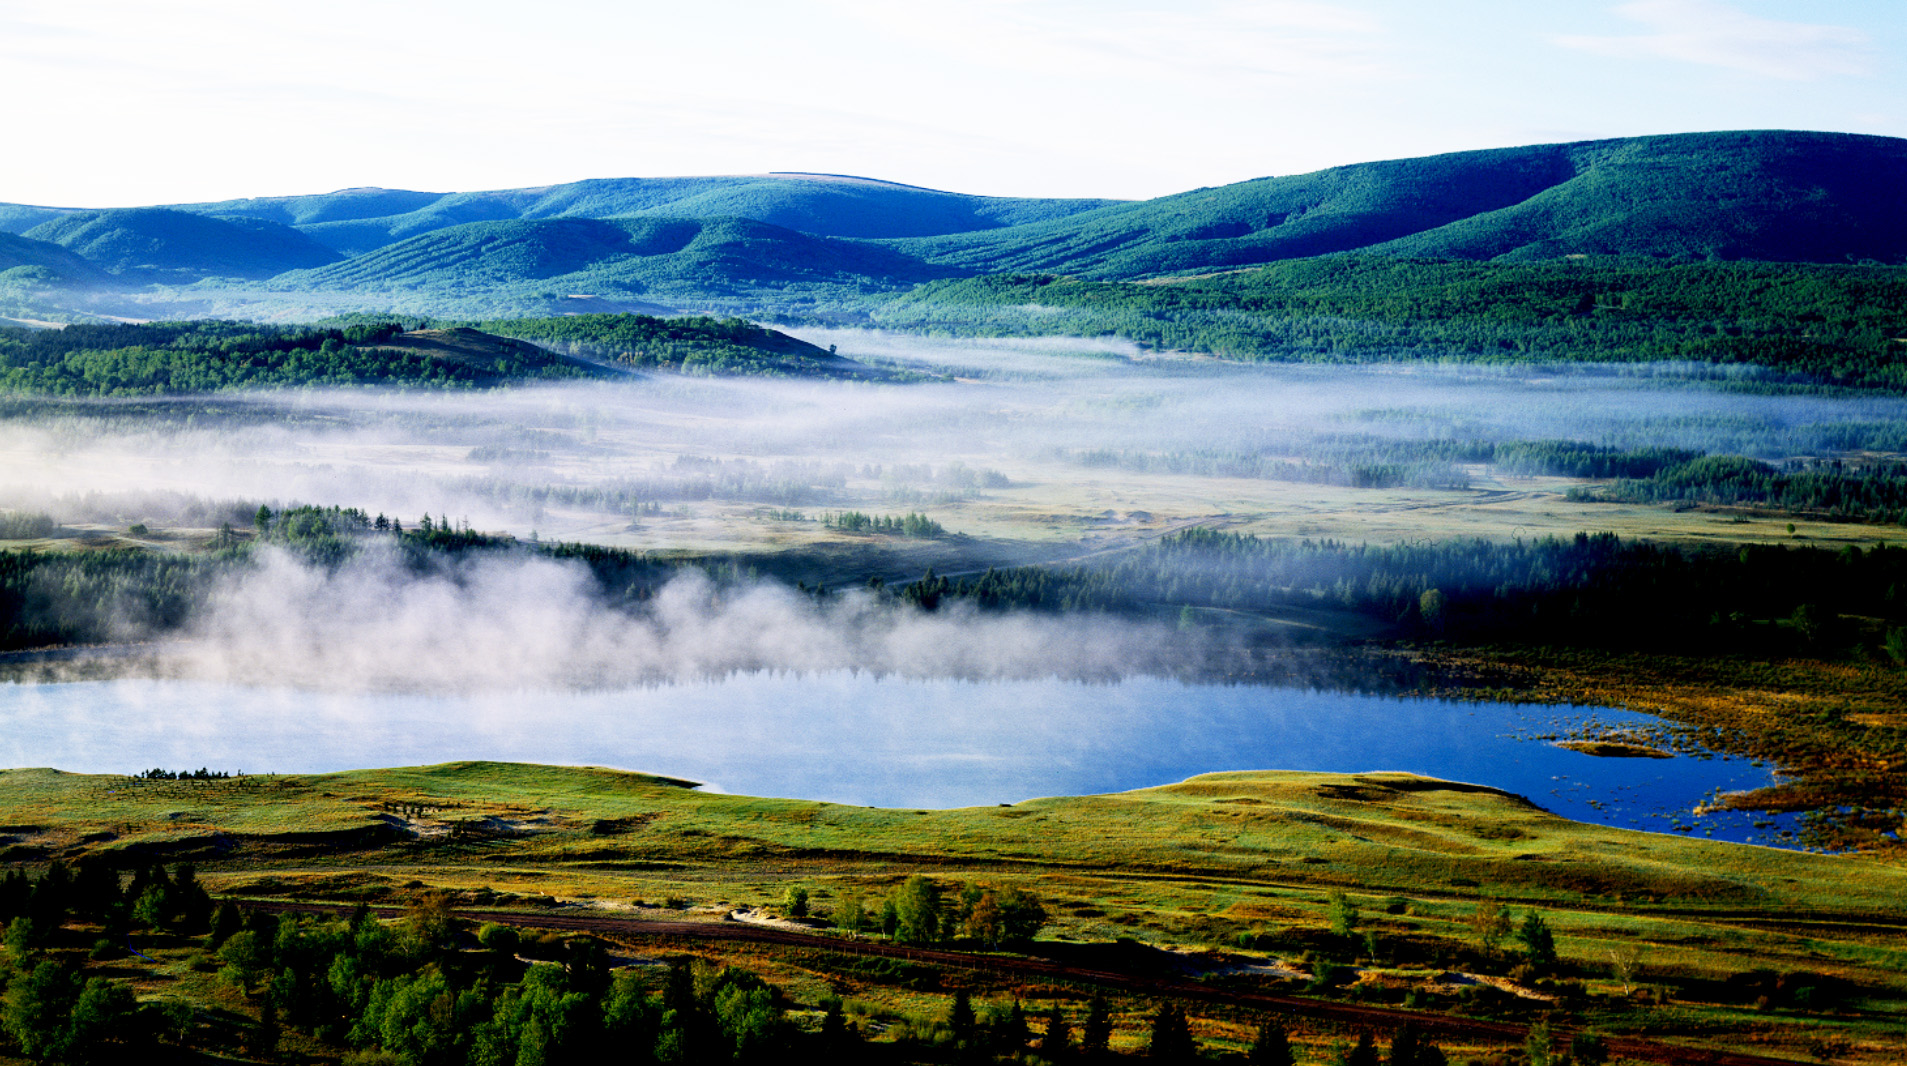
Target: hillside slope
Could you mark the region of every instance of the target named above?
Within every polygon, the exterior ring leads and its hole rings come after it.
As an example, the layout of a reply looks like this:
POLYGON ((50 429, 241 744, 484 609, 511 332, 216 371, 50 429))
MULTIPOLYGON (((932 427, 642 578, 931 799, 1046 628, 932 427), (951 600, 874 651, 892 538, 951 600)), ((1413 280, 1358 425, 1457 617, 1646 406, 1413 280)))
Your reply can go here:
POLYGON ((61 246, 112 273, 160 274, 175 279, 213 277, 264 278, 289 270, 312 267, 337 259, 337 254, 291 228, 273 222, 243 218, 228 220, 161 208, 75 212, 34 226, 23 236, 61 246))
POLYGON ((1205 272, 1354 250, 1432 258, 1531 259, 1580 254, 1818 262, 1907 260, 1907 140, 1856 135, 1776 131, 1749 131, 1631 138, 1472 152, 1353 165, 1293 177, 1270 178, 1090 211, 1067 218, 986 232, 891 242, 891 247, 939 264, 975 273, 1042 271, 1114 279, 1205 272))
POLYGON ((638 219, 611 221, 582 218, 469 223, 426 234, 345 261, 277 277, 269 284, 275 290, 360 293, 367 306, 388 302, 393 294, 444 300, 479 298, 520 305, 538 300, 559 301, 577 293, 706 297, 725 297, 786 286, 829 287, 856 293, 890 289, 953 274, 876 245, 817 237, 744 219, 638 219))
POLYGON ((36 283, 58 282, 91 284, 106 280, 104 272, 75 253, 54 243, 0 232, 0 281, 25 281, 30 279, 36 283))

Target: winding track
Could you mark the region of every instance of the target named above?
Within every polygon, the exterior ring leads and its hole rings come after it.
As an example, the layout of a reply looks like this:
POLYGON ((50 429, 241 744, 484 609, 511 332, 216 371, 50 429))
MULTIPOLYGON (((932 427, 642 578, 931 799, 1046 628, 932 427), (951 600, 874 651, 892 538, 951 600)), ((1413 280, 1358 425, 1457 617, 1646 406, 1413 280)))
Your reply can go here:
MULTIPOLYGON (((1070 966, 1035 957, 976 954, 810 934, 740 922, 662 921, 565 914, 559 915, 464 910, 455 912, 458 918, 550 930, 587 932, 623 938, 737 942, 892 959, 998 974, 1076 982, 1169 999, 1226 1005, 1384 1030, 1396 1030, 1408 1022, 1427 1035, 1492 1040, 1520 1046, 1527 1036, 1528 1026, 1425 1012, 1351 1004, 1302 997, 1216 988, 1188 980, 1070 966)), ((1605 1036, 1604 1041, 1612 1055, 1676 1066, 1797 1066, 1794 1060, 1679 1046, 1637 1038, 1605 1036)), ((350 911, 346 907, 268 902, 245 903, 262 910, 340 915, 350 911)), ((401 914, 395 908, 372 908, 382 918, 401 914)), ((1566 1041, 1572 1032, 1559 1028, 1555 1034, 1566 1041)))

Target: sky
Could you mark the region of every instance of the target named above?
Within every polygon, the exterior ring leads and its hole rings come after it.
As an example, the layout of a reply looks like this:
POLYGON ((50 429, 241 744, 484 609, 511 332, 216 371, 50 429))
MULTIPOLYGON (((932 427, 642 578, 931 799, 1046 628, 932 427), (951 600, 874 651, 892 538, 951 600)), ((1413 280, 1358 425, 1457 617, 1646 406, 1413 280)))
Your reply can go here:
POLYGON ((0 98, 7 99, 0 202, 99 208, 309 193, 359 186, 455 191, 541 186, 586 178, 821 171, 987 195, 1139 198, 1348 163, 1532 143, 1719 129, 1789 128, 1907 136, 1907 23, 1900 0, 972 0, 543 0, 536 4, 472 0, 0 0, 0 98))

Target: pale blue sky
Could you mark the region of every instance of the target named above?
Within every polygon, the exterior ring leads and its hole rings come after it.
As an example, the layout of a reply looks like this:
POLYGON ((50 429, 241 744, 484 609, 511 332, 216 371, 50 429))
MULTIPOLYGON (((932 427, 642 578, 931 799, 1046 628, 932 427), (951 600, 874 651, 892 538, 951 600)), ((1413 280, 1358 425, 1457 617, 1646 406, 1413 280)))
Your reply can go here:
POLYGON ((671 0, 499 2, 492 0, 0 0, 0 93, 8 102, 0 202, 108 206, 316 192, 360 184, 447 191, 549 184, 583 178, 821 170, 984 194, 1137 197, 1367 160, 1550 141, 1711 129, 1792 128, 1907 135, 1907 6, 1900 0, 1173 0, 671 0))

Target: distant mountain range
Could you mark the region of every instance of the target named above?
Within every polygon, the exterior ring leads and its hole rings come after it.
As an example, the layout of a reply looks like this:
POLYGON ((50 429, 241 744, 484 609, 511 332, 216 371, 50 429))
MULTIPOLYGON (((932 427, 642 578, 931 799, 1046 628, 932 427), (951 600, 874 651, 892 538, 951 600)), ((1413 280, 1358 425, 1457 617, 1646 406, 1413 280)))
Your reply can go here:
POLYGON ((857 178, 805 174, 663 179, 604 179, 533 189, 447 194, 380 189, 111 211, 0 205, 0 285, 89 289, 187 285, 241 299, 296 303, 299 294, 326 294, 329 308, 354 299, 366 309, 541 311, 574 297, 730 308, 846 300, 938 279, 1010 273, 1048 273, 1114 280, 1196 275, 1345 252, 1428 259, 1533 261, 1568 256, 1829 263, 1907 261, 1907 140, 1846 134, 1750 131, 1629 138, 1462 153, 1354 165, 1131 202, 980 197, 857 178))

